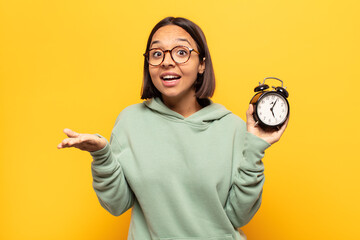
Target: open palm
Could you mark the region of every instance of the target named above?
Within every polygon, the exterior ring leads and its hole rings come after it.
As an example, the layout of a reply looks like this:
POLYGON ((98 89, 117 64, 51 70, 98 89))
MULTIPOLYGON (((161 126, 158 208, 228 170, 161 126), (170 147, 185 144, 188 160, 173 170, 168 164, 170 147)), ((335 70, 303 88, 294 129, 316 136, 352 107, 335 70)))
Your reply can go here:
POLYGON ((58 149, 65 148, 74 147, 79 149, 85 151, 91 152, 99 150, 105 147, 107 143, 106 139, 96 136, 98 135, 90 134, 81 134, 73 131, 69 129, 65 128, 64 132, 68 137, 63 140, 60 144, 57 145, 58 149))

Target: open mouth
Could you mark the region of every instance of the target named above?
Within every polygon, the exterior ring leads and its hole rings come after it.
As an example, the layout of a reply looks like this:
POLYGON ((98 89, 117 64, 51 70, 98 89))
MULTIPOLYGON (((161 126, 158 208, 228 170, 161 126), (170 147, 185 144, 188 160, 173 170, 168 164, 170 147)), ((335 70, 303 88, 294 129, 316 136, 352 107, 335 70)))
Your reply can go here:
POLYGON ((181 76, 175 75, 164 75, 166 76, 161 76, 161 79, 165 81, 173 81, 181 78, 181 76))

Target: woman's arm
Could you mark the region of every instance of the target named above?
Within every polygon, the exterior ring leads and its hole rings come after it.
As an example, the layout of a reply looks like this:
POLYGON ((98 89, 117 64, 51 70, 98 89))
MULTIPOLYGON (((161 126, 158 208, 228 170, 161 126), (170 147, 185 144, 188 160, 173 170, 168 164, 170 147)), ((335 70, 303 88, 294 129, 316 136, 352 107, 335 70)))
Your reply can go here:
POLYGON ((286 128, 288 123, 288 119, 285 123, 279 130, 270 132, 262 130, 259 126, 256 126, 252 115, 254 106, 250 105, 247 114, 246 131, 242 131, 235 137, 234 144, 234 150, 233 159, 234 157, 235 170, 232 177, 233 181, 229 192, 227 201, 225 206, 225 210, 234 227, 238 228, 247 224, 252 218, 260 207, 262 196, 262 191, 265 178, 264 175, 264 167, 261 159, 263 158, 265 150, 280 139, 286 128))
POLYGON ((225 210, 227 215, 235 228, 241 227, 247 224, 252 218, 260 207, 261 202, 262 190, 265 178, 264 177, 264 167, 261 159, 263 158, 265 149, 269 147, 270 144, 256 136, 246 131, 240 133, 242 136, 237 136, 234 143, 235 147, 234 148, 233 158, 234 170, 232 180, 232 184, 228 194, 228 198, 225 206, 225 210))
POLYGON ((64 133, 69 136, 58 145, 58 149, 74 147, 90 153, 93 158, 92 166, 93 186, 101 205, 112 214, 117 216, 127 211, 133 204, 134 194, 126 181, 124 173, 121 168, 119 159, 123 156, 120 150, 120 145, 113 136, 110 140, 110 143, 99 134, 81 134, 68 129, 64 129, 64 133))
POLYGON ((134 195, 126 180, 124 173, 119 160, 123 155, 119 144, 114 135, 112 136, 109 143, 102 149, 95 152, 89 152, 93 158, 92 167, 93 183, 93 187, 102 206, 113 215, 118 216, 125 212, 130 208, 131 208, 134 202, 134 195))

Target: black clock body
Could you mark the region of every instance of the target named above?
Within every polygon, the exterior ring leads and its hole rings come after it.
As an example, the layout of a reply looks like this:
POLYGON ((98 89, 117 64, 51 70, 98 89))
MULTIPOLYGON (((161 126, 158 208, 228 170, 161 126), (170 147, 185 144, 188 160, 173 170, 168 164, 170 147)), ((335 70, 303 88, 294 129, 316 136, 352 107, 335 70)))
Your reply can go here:
MULTIPOLYGON (((253 116, 256 123, 258 125, 265 130, 274 130, 278 129, 285 123, 289 116, 290 112, 290 108, 289 103, 287 99, 289 95, 285 88, 281 87, 274 87, 273 86, 274 90, 266 90, 269 88, 268 85, 264 84, 266 79, 270 79, 265 77, 264 83, 258 86, 253 90, 258 93, 256 93, 251 100, 250 103, 254 105, 254 109, 253 116)), ((274 79, 281 81, 280 79, 270 77, 274 79)))

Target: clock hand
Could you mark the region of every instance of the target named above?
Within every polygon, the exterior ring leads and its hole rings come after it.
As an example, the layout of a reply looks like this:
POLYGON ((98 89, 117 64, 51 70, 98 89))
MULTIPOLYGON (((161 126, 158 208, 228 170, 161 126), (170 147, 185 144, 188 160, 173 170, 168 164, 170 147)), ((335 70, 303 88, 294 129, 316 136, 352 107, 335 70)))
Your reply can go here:
POLYGON ((276 99, 275 103, 273 105, 270 109, 274 118, 275 118, 275 116, 273 110, 274 107, 278 99, 276 99))
POLYGON ((275 102, 272 107, 273 109, 275 105, 276 104, 278 100, 277 98, 275 102))

